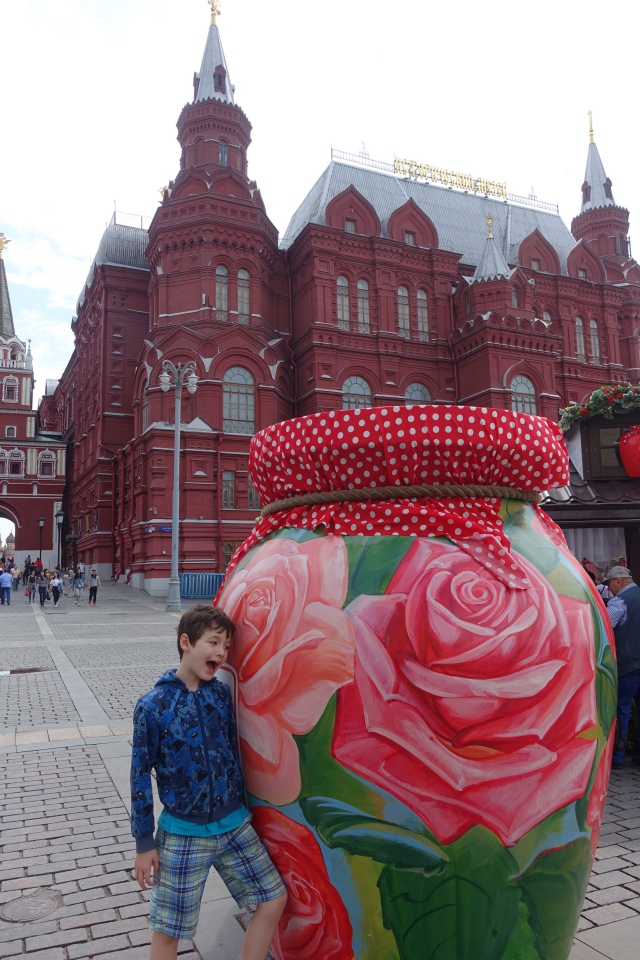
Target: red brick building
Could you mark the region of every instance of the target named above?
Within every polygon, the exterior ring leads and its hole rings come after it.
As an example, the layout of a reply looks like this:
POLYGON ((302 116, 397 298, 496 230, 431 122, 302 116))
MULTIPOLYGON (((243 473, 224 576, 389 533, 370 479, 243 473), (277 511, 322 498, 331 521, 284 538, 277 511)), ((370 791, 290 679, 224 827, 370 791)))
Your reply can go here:
POLYGON ((32 406, 34 379, 31 348, 16 336, 3 256, 8 241, 0 234, 0 515, 15 523, 14 557, 20 566, 28 554, 35 560, 42 544, 42 558, 45 566, 57 562, 58 536, 55 514, 60 511, 65 484, 66 450, 56 433, 49 434, 37 423, 37 412, 32 406), (44 520, 41 539, 39 518, 44 520))
POLYGON ((200 385, 193 397, 184 392, 181 464, 181 571, 219 572, 250 529, 259 506, 248 475, 249 441, 255 431, 289 416, 349 406, 418 402, 511 406, 557 419, 559 407, 583 398, 603 381, 639 380, 640 268, 629 255, 628 212, 617 205, 592 136, 580 210, 569 231, 552 205, 508 196, 501 186, 401 161, 393 166, 359 158, 334 159, 295 212, 281 244, 246 165, 252 127, 235 98, 214 15, 193 97, 178 118, 181 165, 147 231, 113 222, 106 230, 73 321, 77 347, 54 394, 42 401, 40 422, 58 430, 69 451, 65 506, 68 542, 77 557, 160 595, 166 591, 170 563, 174 393, 159 389, 162 360, 195 361, 200 385))

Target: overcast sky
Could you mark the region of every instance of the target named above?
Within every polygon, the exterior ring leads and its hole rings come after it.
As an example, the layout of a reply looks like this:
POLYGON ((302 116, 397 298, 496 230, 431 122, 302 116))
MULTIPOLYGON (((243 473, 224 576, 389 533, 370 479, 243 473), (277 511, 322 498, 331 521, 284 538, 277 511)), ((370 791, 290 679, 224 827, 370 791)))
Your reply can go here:
MULTIPOLYGON (((236 99, 254 125, 249 172, 258 182, 270 216, 282 236, 292 214, 330 160, 330 146, 357 153, 364 142, 371 157, 392 162, 394 154, 507 183, 510 192, 528 195, 533 186, 539 199, 557 202, 568 225, 579 209, 588 142, 588 110, 593 109, 596 140, 617 202, 632 210, 632 244, 640 217, 640 189, 637 172, 638 33, 640 4, 631 0, 607 4, 590 0, 494 0, 439 3, 411 0, 394 4, 386 0, 224 0, 219 24, 236 99)), ((0 155, 0 229, 14 241, 5 254, 17 335, 32 342, 39 394, 46 379, 60 377, 73 346, 70 321, 102 233, 116 203, 119 210, 152 216, 159 200, 158 190, 178 173, 179 155, 175 125, 182 106, 192 98, 192 76, 199 69, 209 23, 207 0, 0 0, 0 34, 2 149, 0 155)))

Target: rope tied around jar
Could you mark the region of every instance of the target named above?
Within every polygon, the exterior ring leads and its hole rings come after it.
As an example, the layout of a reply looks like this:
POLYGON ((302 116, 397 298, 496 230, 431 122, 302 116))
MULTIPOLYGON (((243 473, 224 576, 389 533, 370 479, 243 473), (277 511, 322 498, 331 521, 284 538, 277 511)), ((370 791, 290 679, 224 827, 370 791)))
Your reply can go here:
POLYGON ((512 487, 495 485, 457 484, 424 484, 405 486, 393 486, 326 491, 303 494, 272 502, 264 507, 260 517, 264 519, 276 513, 302 507, 326 504, 352 502, 367 502, 394 499, 423 498, 489 498, 514 499, 531 502, 537 504, 542 500, 542 494, 536 491, 527 491, 512 487))

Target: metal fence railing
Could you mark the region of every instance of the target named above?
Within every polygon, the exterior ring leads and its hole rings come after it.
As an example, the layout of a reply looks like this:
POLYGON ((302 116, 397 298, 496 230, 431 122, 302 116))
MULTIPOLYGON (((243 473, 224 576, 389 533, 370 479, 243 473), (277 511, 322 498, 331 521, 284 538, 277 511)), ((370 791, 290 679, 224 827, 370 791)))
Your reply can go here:
POLYGON ((180 576, 180 583, 181 599, 211 598, 215 597, 224 579, 224 575, 217 573, 182 573, 180 576))

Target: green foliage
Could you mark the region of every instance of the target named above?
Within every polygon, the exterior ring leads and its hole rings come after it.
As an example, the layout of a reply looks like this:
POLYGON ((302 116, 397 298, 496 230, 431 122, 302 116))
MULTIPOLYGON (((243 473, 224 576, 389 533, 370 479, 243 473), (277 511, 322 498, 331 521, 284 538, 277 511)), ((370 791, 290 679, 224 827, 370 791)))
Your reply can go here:
POLYGON ((629 384, 604 385, 593 393, 588 401, 583 404, 572 404, 562 410, 559 423, 563 432, 567 431, 575 422, 589 419, 600 414, 607 419, 613 419, 614 413, 618 414, 625 413, 640 406, 640 387, 635 387, 629 384))
POLYGON ((545 577, 557 568, 560 558, 559 550, 551 541, 540 536, 531 526, 531 521, 533 514, 533 508, 518 501, 508 500, 503 502, 503 509, 504 531, 514 549, 521 554, 545 577))
POLYGON ((566 960, 570 952, 588 882, 591 864, 590 842, 588 838, 581 838, 559 849, 541 855, 519 880, 522 895, 530 914, 529 923, 535 935, 535 945, 541 960, 566 960))
POLYGON ((384 594, 399 564, 415 542, 415 538, 405 537, 360 537, 344 537, 349 563, 349 584, 345 606, 361 594, 372 595, 384 594))
POLYGON ((493 833, 481 827, 474 827, 448 848, 449 861, 440 874, 428 875, 422 871, 403 871, 388 866, 382 871, 379 883, 384 924, 395 934, 401 960, 500 960, 518 919, 519 891, 508 882, 514 869, 514 861, 493 833))
POLYGON ((405 869, 420 869, 426 874, 441 873, 448 859, 442 849, 419 834, 392 823, 366 815, 352 805, 321 797, 315 797, 300 801, 300 806, 308 822, 315 826, 320 837, 331 848, 339 847, 356 856, 370 857, 375 861, 405 869))
POLYGON ((508 942, 501 960, 541 960, 534 944, 535 937, 529 921, 529 912, 525 903, 521 900, 518 906, 518 918, 513 932, 508 942))

